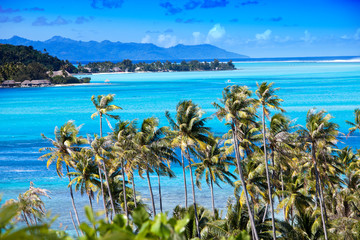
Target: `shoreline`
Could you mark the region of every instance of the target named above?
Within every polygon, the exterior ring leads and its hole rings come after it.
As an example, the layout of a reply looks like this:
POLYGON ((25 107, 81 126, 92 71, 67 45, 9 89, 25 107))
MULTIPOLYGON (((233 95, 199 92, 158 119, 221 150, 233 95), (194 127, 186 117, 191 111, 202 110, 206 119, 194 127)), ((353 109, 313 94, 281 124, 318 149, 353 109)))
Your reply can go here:
POLYGON ((48 86, 51 87, 60 87, 75 86, 80 86, 95 85, 111 85, 111 83, 74 83, 72 84, 56 84, 52 86, 48 86))

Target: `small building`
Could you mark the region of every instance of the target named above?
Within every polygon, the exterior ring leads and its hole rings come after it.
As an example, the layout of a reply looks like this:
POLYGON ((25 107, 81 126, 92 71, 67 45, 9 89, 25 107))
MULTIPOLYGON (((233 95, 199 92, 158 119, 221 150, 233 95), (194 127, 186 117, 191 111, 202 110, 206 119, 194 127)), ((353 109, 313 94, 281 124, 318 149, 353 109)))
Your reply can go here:
POLYGON ((26 80, 21 83, 21 87, 31 87, 32 85, 30 80, 26 80))
POLYGON ((17 83, 13 80, 8 80, 4 81, 1 85, 3 87, 16 87, 17 85, 17 83))
POLYGON ((32 87, 43 87, 50 86, 52 85, 50 81, 45 79, 43 80, 33 80, 30 82, 32 87))
POLYGON ((65 77, 69 77, 72 76, 68 71, 64 70, 60 70, 56 71, 52 71, 54 72, 48 71, 47 73, 50 77, 61 76, 65 77))

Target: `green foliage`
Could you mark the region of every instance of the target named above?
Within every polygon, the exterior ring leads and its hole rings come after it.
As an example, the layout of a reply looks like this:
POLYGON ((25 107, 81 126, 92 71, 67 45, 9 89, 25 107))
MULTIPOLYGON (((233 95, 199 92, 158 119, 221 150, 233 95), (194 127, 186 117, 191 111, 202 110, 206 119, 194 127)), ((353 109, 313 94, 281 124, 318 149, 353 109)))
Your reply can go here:
POLYGON ((131 72, 138 71, 155 72, 178 71, 200 71, 223 70, 234 70, 235 67, 231 60, 226 63, 219 62, 219 60, 215 59, 214 62, 201 62, 196 60, 188 61, 190 62, 183 61, 180 63, 173 62, 168 61, 164 62, 158 61, 150 63, 141 62, 134 64, 130 59, 126 59, 121 62, 117 63, 113 63, 108 61, 104 62, 93 62, 89 63, 83 67, 79 65, 78 70, 84 73, 88 72, 87 68, 90 68, 92 73, 101 72, 131 72))
POLYGON ((54 84, 66 84, 83 83, 89 83, 91 78, 87 77, 83 78, 78 78, 70 76, 69 77, 59 76, 53 76, 55 77, 51 78, 51 82, 54 84))
POLYGON ((40 79, 44 79, 48 78, 46 71, 57 71, 63 69, 71 73, 76 73, 78 70, 67 60, 61 60, 56 57, 50 56, 47 52, 43 53, 34 49, 32 46, 16 46, 8 44, 0 44, 0 80, 14 80, 18 81, 40 79))
POLYGON ((150 219, 146 210, 142 207, 138 207, 133 211, 132 216, 133 221, 128 220, 125 215, 116 215, 111 223, 106 222, 101 216, 101 213, 93 213, 89 207, 85 207, 85 212, 89 223, 85 222, 81 223, 80 228, 83 231, 84 235, 78 239, 85 240, 108 239, 134 240, 136 239, 161 239, 165 240, 169 239, 185 240, 185 227, 188 222, 187 218, 180 220, 173 218, 168 219, 166 214, 159 214, 154 217, 154 219, 150 219))

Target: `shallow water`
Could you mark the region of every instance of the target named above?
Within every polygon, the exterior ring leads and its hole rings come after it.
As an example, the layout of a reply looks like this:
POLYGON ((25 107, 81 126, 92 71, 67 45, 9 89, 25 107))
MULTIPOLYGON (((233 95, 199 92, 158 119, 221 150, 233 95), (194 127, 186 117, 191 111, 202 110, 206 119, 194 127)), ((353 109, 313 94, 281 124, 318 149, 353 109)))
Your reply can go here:
MULTIPOLYGON (((92 95, 107 94, 112 93, 116 94, 115 103, 123 108, 119 113, 122 119, 132 119, 136 118, 140 121, 146 117, 155 116, 159 118, 161 125, 167 125, 164 113, 167 109, 174 115, 176 105, 180 100, 191 99, 205 110, 208 117, 216 111, 211 104, 219 98, 224 87, 230 84, 248 85, 254 91, 257 84, 264 81, 275 82, 274 86, 280 88, 278 94, 284 101, 282 105, 288 115, 299 124, 304 124, 306 113, 310 108, 325 109, 334 116, 334 121, 339 124, 342 132, 347 133, 348 126, 345 124, 345 120, 353 121, 353 110, 360 106, 360 63, 300 63, 279 62, 275 63, 236 63, 238 71, 200 72, 116 74, 92 75, 92 82, 103 83, 106 79, 110 80, 111 85, 99 85, 35 88, 0 89, 0 190, 3 194, 3 201, 17 196, 28 189, 30 180, 38 187, 49 189, 51 198, 46 201, 46 207, 59 216, 55 226, 60 223, 72 230, 69 212, 72 208, 67 187, 68 181, 57 176, 52 165, 48 171, 45 163, 37 159, 42 154, 37 151, 48 144, 41 139, 40 132, 52 139, 55 126, 60 126, 70 119, 75 121, 76 125, 84 124, 80 134, 97 133, 99 128, 99 119, 93 120, 89 117, 95 111, 90 99, 92 95)), ((183 205, 183 187, 181 167, 173 166, 177 178, 164 181, 162 187, 164 209, 169 211, 178 204, 183 205)), ((222 185, 223 189, 215 188, 216 206, 223 210, 227 201, 234 191, 230 186, 222 185)), ((211 207, 210 192, 204 182, 202 191, 197 190, 197 199, 202 206, 211 207)), ((207 123, 218 136, 226 131, 226 127, 215 118, 207 123)), ((149 198, 146 180, 136 177, 137 189, 144 198, 149 198)), ((82 206, 88 203, 87 197, 76 194, 76 199, 81 219, 84 219, 82 206)), ((356 134, 347 139, 343 136, 341 145, 348 144, 355 147, 359 147, 359 138, 356 134)), ((157 178, 152 176, 156 203, 158 208, 157 178)), ((188 188, 189 202, 191 198, 190 184, 188 188)), ((110 131, 105 122, 103 131, 110 131)))

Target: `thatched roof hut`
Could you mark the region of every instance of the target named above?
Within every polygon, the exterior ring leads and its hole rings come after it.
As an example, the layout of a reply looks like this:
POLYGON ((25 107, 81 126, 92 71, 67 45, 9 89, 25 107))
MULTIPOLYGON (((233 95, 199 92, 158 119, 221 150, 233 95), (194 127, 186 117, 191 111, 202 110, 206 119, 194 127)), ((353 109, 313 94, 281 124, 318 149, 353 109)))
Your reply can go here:
POLYGON ((7 80, 5 81, 1 84, 3 87, 14 87, 18 84, 13 80, 7 80))

